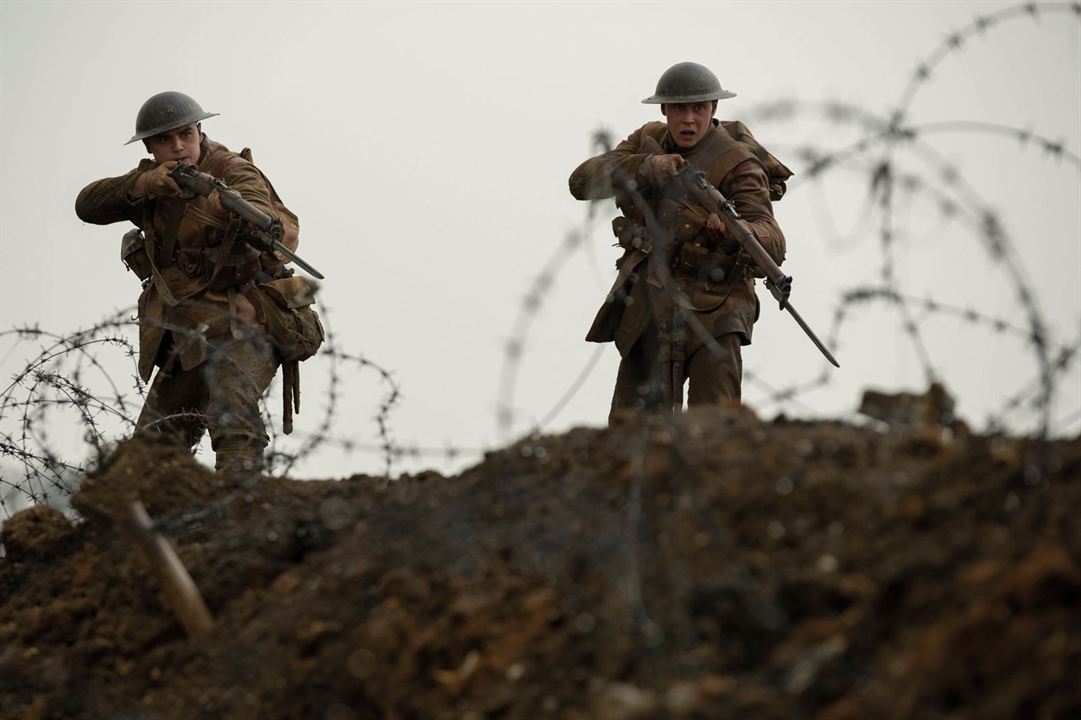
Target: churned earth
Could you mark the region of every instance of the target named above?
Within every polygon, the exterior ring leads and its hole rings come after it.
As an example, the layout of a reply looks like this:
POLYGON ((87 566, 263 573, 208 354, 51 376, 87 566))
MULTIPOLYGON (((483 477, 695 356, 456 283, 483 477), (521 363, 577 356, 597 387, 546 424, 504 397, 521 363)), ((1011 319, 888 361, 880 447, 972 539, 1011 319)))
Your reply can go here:
POLYGON ((1081 439, 1051 443, 950 432, 939 427, 894 433, 830 422, 762 421, 744 409, 694 411, 669 422, 648 420, 521 441, 450 479, 431 472, 394 481, 360 475, 339 481, 222 478, 167 445, 128 442, 91 475, 72 501, 83 518, 74 525, 48 507, 23 511, 5 523, 0 571, 0 719, 253 719, 649 719, 1081 718, 1081 439), (132 499, 141 499, 188 569, 215 619, 210 631, 189 637, 167 603, 157 574, 119 518, 132 499))

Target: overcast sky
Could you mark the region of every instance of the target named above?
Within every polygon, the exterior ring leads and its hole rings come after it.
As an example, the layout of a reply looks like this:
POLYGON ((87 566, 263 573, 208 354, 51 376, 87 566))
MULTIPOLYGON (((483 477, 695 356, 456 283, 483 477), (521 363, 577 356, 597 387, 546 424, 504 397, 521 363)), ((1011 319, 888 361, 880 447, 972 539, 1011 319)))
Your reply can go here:
MULTIPOLYGON (((865 207, 875 153, 865 154, 818 182, 809 177, 799 148, 837 149, 859 138, 860 130, 814 113, 815 103, 843 102, 884 117, 894 111, 920 62, 930 59, 951 33, 1017 5, 993 2, 488 4, 45 2, 0 2, 0 329, 31 323, 64 334, 135 303, 139 284, 117 259, 122 226, 86 226, 73 215, 74 198, 89 180, 126 173, 145 153, 140 143, 125 146, 141 103, 155 92, 179 89, 220 115, 203 123, 206 134, 235 150, 247 146, 301 221, 301 253, 328 276, 320 294, 342 350, 363 355, 392 371, 404 394, 390 421, 395 439, 407 445, 489 447, 501 441, 496 409, 507 396, 505 350, 531 282, 573 231, 587 235, 566 259, 525 335, 525 355, 514 385, 515 434, 547 415, 587 365, 595 347, 582 340, 612 278, 611 207, 602 207, 592 229, 584 226, 585 207, 566 192, 569 172, 593 152, 589 136, 604 127, 618 139, 660 114, 642 103, 668 65, 691 59, 711 67, 736 98, 721 103, 719 117, 747 120, 759 139, 797 171, 788 197, 775 208, 790 247, 785 269, 796 278, 793 302, 824 337, 843 291, 881 282, 880 219, 865 207), (805 103, 793 118, 765 117, 762 106, 795 98, 805 103)), ((1081 328, 1079 167, 991 128, 1021 128, 1063 144, 1075 157, 1081 147, 1081 21, 1062 5, 1033 17, 1009 17, 936 60, 933 73, 913 97, 907 118, 936 157, 906 149, 895 165, 925 180, 929 191, 899 195, 892 222, 897 239, 896 268, 905 290, 1024 325, 1010 273, 993 260, 965 218, 944 221, 933 192, 976 198, 1001 214, 1023 279, 1036 293, 1053 342, 1076 342, 1081 328), (957 169, 965 185, 949 182, 939 162, 957 169), (979 121, 983 126, 931 126, 946 121, 979 121)), ((975 424, 1036 376, 1030 346, 967 324, 921 315, 930 358, 975 424)), ((896 313, 883 308, 852 317, 836 350, 842 366, 828 386, 803 395, 788 412, 849 417, 863 388, 923 389, 921 362, 896 313)), ((745 368, 776 386, 814 379, 824 363, 788 317, 765 302, 753 345, 744 352, 745 368)), ((604 424, 618 357, 610 344, 581 388, 544 430, 604 424)), ((373 373, 350 371, 336 434, 371 443, 377 431, 372 419, 385 389, 373 373)), ((1081 429, 1081 373, 1075 364, 1053 410, 1067 433, 1081 429)), ((297 420, 298 434, 315 429, 323 364, 305 364, 306 407, 297 420)), ((309 476, 379 470, 377 454, 310 463, 309 476)), ((5 340, 0 348, 0 370, 10 378, 35 346, 5 340)), ((762 385, 747 383, 744 398, 771 418, 762 385)), ((433 456, 401 467, 460 467, 433 456)))

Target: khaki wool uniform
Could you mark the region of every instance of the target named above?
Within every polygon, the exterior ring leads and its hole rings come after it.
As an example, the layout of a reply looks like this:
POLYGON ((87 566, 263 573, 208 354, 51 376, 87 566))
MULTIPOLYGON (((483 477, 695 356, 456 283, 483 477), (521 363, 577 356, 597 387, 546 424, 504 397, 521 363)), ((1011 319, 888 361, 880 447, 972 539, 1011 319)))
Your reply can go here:
POLYGON ((615 199, 624 216, 613 224, 625 252, 617 262, 618 274, 587 335, 587 342, 614 342, 621 355, 610 419, 628 409, 655 409, 661 405, 658 359, 664 355, 665 324, 683 325, 681 345, 683 375, 678 384, 689 379, 688 404, 692 406, 740 399, 742 375, 741 346, 751 343, 753 325, 760 313, 753 276, 761 276, 746 253, 726 254, 716 244, 705 227, 710 212, 682 194, 653 187, 648 176, 647 156, 659 152, 678 154, 705 173, 711 183, 732 203, 769 255, 780 265, 786 255, 785 239, 774 218, 771 199, 780 199, 791 172, 758 144, 744 124, 714 120, 712 130, 690 150, 677 147, 663 122, 646 123, 611 151, 585 161, 569 176, 570 193, 578 200, 615 199), (659 255, 652 252, 645 217, 622 186, 621 178, 632 180, 651 213, 673 238, 670 269, 676 292, 666 287, 656 266, 659 255), (693 313, 701 327, 687 327, 674 306, 693 313), (718 269, 725 274, 719 281, 711 269, 718 269), (707 337, 717 344, 707 347, 707 337))
MULTIPOLYGON (((247 294, 255 290, 255 279, 281 275, 283 268, 274 256, 256 250, 243 240, 254 229, 200 195, 189 198, 132 198, 130 193, 138 176, 157 165, 148 158, 123 176, 95 181, 83 188, 76 201, 76 213, 83 221, 99 225, 130 221, 146 234, 146 250, 154 270, 138 301, 140 328, 139 373, 148 382, 155 366, 159 368, 137 423, 137 432, 164 433, 193 448, 208 428, 218 469, 259 469, 262 464, 262 453, 268 441, 258 402, 275 375, 279 361, 247 294)), ((198 170, 221 178, 251 204, 272 217, 277 217, 266 180, 256 166, 203 135, 198 170)))

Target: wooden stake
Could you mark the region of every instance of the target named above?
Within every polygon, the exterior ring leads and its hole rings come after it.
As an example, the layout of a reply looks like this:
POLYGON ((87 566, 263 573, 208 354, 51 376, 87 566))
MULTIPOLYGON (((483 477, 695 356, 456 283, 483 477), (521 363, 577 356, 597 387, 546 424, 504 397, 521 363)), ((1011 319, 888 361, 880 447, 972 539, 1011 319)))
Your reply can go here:
POLYGON ((213 625, 213 619, 200 592, 168 540, 154 531, 152 521, 141 501, 134 501, 129 507, 128 525, 151 565, 164 586, 169 604, 190 637, 210 630, 213 625))

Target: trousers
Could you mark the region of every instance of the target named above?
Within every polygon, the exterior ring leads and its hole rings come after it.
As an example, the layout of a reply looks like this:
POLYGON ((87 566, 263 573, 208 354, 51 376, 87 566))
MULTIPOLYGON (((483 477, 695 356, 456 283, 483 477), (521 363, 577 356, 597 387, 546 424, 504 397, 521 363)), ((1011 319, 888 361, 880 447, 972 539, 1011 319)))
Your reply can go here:
MULTIPOLYGON (((715 338, 718 348, 704 346, 695 350, 685 361, 682 382, 688 383, 687 402, 688 407, 720 403, 725 400, 740 401, 742 376, 741 340, 739 333, 727 333, 715 338)), ((610 425, 619 416, 631 411, 662 412, 666 409, 661 390, 658 360, 661 351, 657 326, 651 321, 630 350, 620 360, 609 418, 610 425)))
POLYGON ((269 441, 258 403, 273 379, 278 365, 271 342, 262 335, 236 340, 227 335, 208 340, 207 360, 195 367, 185 371, 175 357, 166 361, 156 373, 136 425, 136 433, 157 433, 165 435, 190 448, 198 444, 205 431, 209 432, 218 470, 257 471, 263 468, 263 452, 269 441))

